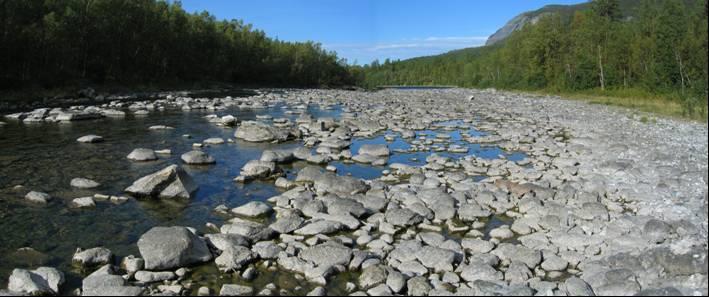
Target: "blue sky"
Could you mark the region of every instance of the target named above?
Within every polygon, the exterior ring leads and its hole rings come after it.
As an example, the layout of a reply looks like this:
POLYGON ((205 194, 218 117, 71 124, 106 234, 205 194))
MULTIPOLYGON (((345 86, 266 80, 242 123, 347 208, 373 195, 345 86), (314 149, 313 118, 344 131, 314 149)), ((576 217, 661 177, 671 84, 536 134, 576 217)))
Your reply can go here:
POLYGON ((369 63, 375 59, 403 59, 420 56, 437 54, 456 49, 483 45, 487 37, 519 13, 536 9, 548 4, 572 4, 586 2, 582 0, 443 0, 437 1, 407 0, 235 0, 182 0, 183 8, 190 12, 208 11, 220 19, 240 19, 266 32, 268 36, 289 41, 319 41, 326 49, 335 51, 351 63, 369 63))

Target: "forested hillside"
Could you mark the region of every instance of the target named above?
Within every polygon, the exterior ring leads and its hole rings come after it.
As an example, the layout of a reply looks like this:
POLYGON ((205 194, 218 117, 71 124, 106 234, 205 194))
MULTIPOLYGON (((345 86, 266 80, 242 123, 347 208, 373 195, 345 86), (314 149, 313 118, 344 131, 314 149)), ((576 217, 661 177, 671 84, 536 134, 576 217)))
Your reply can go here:
POLYGON ((327 52, 316 43, 296 43, 284 42, 267 37, 263 31, 257 30, 239 20, 219 21, 208 13, 191 14, 182 9, 179 1, 131 0, 48 0, 44 1, 0 0, 0 90, 27 88, 53 88, 80 83, 97 84, 107 83, 136 84, 171 82, 215 81, 277 85, 314 86, 352 84, 346 65, 332 52, 327 52))
POLYGON ((529 24, 502 42, 491 46, 454 51, 443 55, 380 63, 376 61, 362 69, 366 76, 365 85, 371 87, 382 85, 455 85, 467 87, 493 87, 497 88, 562 92, 596 91, 600 93, 616 93, 660 96, 682 103, 683 113, 707 115, 707 1, 657 0, 644 0, 639 3, 632 18, 624 18, 617 0, 595 0, 587 9, 575 12, 570 23, 564 21, 562 14, 550 14, 541 18, 536 24, 529 24))

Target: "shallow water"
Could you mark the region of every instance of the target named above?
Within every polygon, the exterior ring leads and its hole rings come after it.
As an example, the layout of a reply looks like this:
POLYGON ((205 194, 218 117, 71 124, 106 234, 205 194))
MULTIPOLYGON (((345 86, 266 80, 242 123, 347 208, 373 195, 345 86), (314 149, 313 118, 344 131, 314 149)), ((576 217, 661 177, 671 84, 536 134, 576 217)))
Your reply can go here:
MULTIPOLYGON (((82 273, 71 267, 71 257, 77 247, 88 248, 103 246, 111 249, 119 259, 130 254, 139 255, 136 244, 139 236, 154 226, 182 225, 194 227, 206 233, 205 223, 210 222, 219 225, 227 219, 212 211, 215 206, 224 204, 231 208, 253 200, 264 200, 280 193, 271 183, 255 182, 243 185, 232 182, 244 164, 251 159, 258 159, 264 149, 298 147, 299 143, 294 141, 280 144, 256 144, 239 141, 202 148, 217 160, 217 164, 209 166, 183 166, 200 187, 190 201, 159 201, 133 200, 121 205, 97 201, 97 207, 90 209, 70 209, 67 204, 74 198, 90 196, 96 193, 118 195, 135 180, 172 164, 181 164, 180 154, 192 150, 192 144, 211 137, 233 138, 234 128, 220 128, 208 122, 203 116, 214 113, 219 115, 232 114, 243 120, 253 120, 258 115, 268 114, 275 118, 284 117, 295 119, 297 115, 287 114, 283 104, 271 108, 252 110, 236 108, 224 111, 210 112, 169 110, 151 112, 149 116, 139 117, 129 115, 122 119, 108 118, 99 120, 69 123, 47 123, 30 125, 9 121, 6 126, 0 128, 0 228, 2 235, 0 242, 0 287, 5 287, 12 268, 35 268, 41 265, 57 267, 67 275, 69 289, 79 287, 82 273), (173 154, 154 162, 134 163, 125 158, 136 147, 156 149, 171 149, 173 154), (31 190, 47 192, 54 198, 46 207, 25 202, 22 195, 31 190), (98 189, 78 190, 70 187, 70 180, 77 177, 90 178, 102 184, 98 189), (95 144, 76 143, 77 138, 88 134, 96 134, 104 137, 106 142, 95 144), (153 131, 147 130, 152 125, 171 125, 175 130, 153 131), (16 251, 24 247, 31 247, 40 253, 16 251), (25 186, 23 190, 12 190, 17 185, 25 186), (188 133, 192 138, 182 137, 188 133)), ((471 147, 467 155, 442 152, 438 154, 455 158, 471 155, 487 158, 505 157, 512 160, 524 158, 523 154, 511 154, 493 146, 482 146, 461 141, 461 133, 481 135, 473 128, 461 131, 431 130, 417 132, 417 136, 444 133, 451 135, 451 142, 471 147)), ((368 179, 378 178, 386 167, 330 162, 338 168, 338 173, 368 179)), ((392 142, 387 142, 382 133, 372 138, 355 139, 351 148, 354 154, 365 143, 387 143, 391 149, 409 149, 410 143, 399 138, 392 142)), ((403 163, 420 166, 431 152, 393 153, 388 163, 403 163)), ((343 110, 337 106, 327 110, 309 105, 307 112, 316 117, 338 117, 343 110)), ((280 277, 284 283, 299 283, 287 273, 278 276, 262 273, 253 284, 258 292, 267 282, 261 277, 280 277)), ((298 162, 284 167, 293 175, 306 163, 298 162)), ((214 275, 207 283, 216 281, 220 276, 214 275)), ((341 286, 343 282, 335 282, 332 289, 341 286)), ((213 271, 202 266, 198 271, 213 271)))

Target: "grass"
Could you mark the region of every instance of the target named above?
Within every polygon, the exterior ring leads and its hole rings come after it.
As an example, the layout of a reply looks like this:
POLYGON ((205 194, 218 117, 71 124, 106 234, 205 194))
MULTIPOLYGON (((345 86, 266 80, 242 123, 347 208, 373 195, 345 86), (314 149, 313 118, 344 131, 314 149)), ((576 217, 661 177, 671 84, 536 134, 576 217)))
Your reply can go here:
MULTIPOLYGON (((692 104, 691 109, 688 109, 686 104, 682 104, 682 101, 677 94, 655 94, 636 89, 623 89, 602 91, 598 89, 594 89, 576 92, 564 92, 545 90, 531 92, 538 94, 549 94, 558 95, 565 99, 579 100, 594 104, 622 107, 637 111, 645 112, 660 116, 693 121, 707 123, 707 103, 699 101, 692 104)), ((643 116, 642 122, 649 122, 648 118, 643 116)))

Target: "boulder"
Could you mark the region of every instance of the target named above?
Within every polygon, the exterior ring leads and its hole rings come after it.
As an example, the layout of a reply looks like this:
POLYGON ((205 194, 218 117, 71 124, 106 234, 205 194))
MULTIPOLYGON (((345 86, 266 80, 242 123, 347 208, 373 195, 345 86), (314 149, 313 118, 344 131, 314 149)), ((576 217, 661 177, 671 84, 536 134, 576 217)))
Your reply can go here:
POLYGON ((136 181, 129 187, 125 189, 126 192, 137 197, 157 197, 170 199, 175 198, 181 198, 188 199, 191 195, 198 187, 193 181, 191 177, 181 168, 176 165, 171 165, 153 174, 144 177, 136 181))
POLYGON ((140 296, 144 291, 144 289, 140 287, 130 286, 126 286, 126 280, 121 276, 116 274, 115 269, 110 265, 106 265, 84 278, 82 285, 82 296, 140 296))
POLYGON ((13 270, 8 282, 8 290, 12 292, 21 293, 32 295, 44 295, 59 294, 59 288, 65 281, 63 273, 54 268, 46 267, 40 267, 34 270, 16 269, 13 270))
POLYGON ((98 143, 103 141, 104 140, 103 137, 96 135, 85 135, 87 136, 83 136, 77 139, 78 142, 83 143, 98 143))
POLYGON ((390 155, 390 151, 386 144, 363 144, 359 149, 358 154, 365 155, 369 155, 377 157, 387 157, 390 155))
POLYGON ((72 258, 72 262, 79 265, 83 267, 92 267, 101 265, 110 264, 113 258, 113 254, 109 249, 101 247, 95 247, 97 248, 86 249, 88 250, 77 249, 75 253, 72 258))
POLYGON ((241 246, 234 246, 222 251, 221 255, 215 259, 215 263, 220 270, 226 272, 240 271, 244 267, 257 259, 257 254, 251 251, 249 248, 241 246))
POLYGON ((149 161, 157 160, 158 159, 154 150, 150 149, 142 148, 135 148, 127 157, 128 159, 132 161, 142 162, 149 161))
POLYGON ((219 295, 222 296, 251 296, 255 293, 252 287, 240 285, 230 284, 225 284, 221 287, 219 295))
POLYGON ((277 172, 277 168, 274 162, 268 162, 257 160, 251 160, 244 165, 241 169, 239 177, 235 180, 241 182, 249 181, 254 179, 270 177, 272 174, 277 172))
POLYGON ((46 193, 34 191, 32 191, 25 195, 25 199, 32 202, 36 203, 45 204, 52 199, 50 195, 46 193))
POLYGON ((94 200, 93 197, 83 197, 81 198, 77 198, 72 200, 71 205, 71 207, 78 208, 86 208, 95 207, 96 205, 94 200))
POLYGON ((231 212, 238 215, 249 217, 257 217, 269 214, 274 210, 267 204, 259 201, 253 201, 246 204, 236 208, 232 209, 231 212))
POLYGON ((75 178, 71 180, 70 185, 75 188, 84 189, 88 189, 95 188, 100 186, 100 183, 94 181, 89 179, 83 178, 75 178))
POLYGON ((185 153, 181 156, 182 161, 187 164, 194 165, 205 165, 212 164, 216 163, 216 160, 203 151, 194 150, 189 152, 185 153))
POLYGON ((211 260, 212 256, 204 240, 200 238, 185 227, 173 226, 175 227, 154 227, 140 237, 138 243, 138 247, 141 255, 145 262, 145 269, 150 270, 167 270, 205 262, 211 260))
POLYGON ((288 140, 290 135, 289 131, 271 126, 263 123, 252 121, 244 121, 237 129, 234 134, 235 138, 250 142, 268 142, 275 141, 280 142, 288 140))

